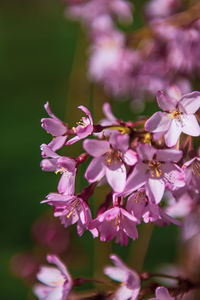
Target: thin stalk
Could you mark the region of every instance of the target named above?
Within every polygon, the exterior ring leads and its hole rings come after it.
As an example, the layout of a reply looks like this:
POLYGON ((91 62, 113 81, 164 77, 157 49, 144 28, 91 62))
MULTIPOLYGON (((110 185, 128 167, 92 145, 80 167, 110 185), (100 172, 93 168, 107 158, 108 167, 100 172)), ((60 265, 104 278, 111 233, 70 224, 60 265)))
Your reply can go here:
POLYGON ((148 250, 152 235, 154 227, 154 224, 149 224, 151 223, 147 224, 142 224, 141 227, 139 238, 137 241, 132 241, 131 249, 130 250, 129 257, 128 261, 130 266, 139 273, 141 273, 146 255, 148 250))

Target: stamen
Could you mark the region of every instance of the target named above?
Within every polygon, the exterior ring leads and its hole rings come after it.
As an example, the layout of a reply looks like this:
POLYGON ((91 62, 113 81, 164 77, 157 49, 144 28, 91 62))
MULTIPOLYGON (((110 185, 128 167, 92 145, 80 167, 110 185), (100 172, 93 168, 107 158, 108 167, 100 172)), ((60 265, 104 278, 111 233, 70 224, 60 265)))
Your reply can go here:
POLYGON ((65 216, 69 219, 74 212, 79 211, 80 207, 80 203, 78 199, 79 198, 75 199, 76 200, 72 201, 72 206, 71 211, 65 216))
POLYGON ((119 226, 120 222, 120 219, 118 215, 115 219, 115 224, 114 224, 116 227, 119 226))
POLYGON ((161 174, 162 176, 161 163, 155 160, 153 160, 149 162, 148 165, 148 170, 150 170, 152 177, 155 177, 160 178, 161 174))
POLYGON ((113 161, 116 163, 118 161, 122 162, 121 156, 121 152, 113 149, 110 150, 110 151, 106 153, 106 160, 109 167, 113 161))
POLYGON ((173 110, 175 111, 170 112, 171 116, 171 119, 178 119, 180 122, 180 116, 182 113, 177 110, 173 110))
POLYGON ((66 175, 67 171, 67 170, 63 168, 61 168, 56 171, 55 172, 56 176, 59 172, 61 174, 65 173, 66 175))

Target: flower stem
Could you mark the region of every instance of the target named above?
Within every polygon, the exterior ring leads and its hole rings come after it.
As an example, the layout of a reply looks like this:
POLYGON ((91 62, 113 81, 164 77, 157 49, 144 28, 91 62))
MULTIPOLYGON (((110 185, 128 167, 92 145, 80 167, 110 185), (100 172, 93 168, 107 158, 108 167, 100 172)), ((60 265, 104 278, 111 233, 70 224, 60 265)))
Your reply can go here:
POLYGON ((129 260, 128 260, 131 267, 135 269, 136 271, 140 273, 142 270, 144 262, 149 246, 153 231, 154 227, 154 224, 149 224, 151 223, 147 224, 142 224, 141 227, 139 238, 137 241, 133 241, 131 247, 129 256, 129 260))

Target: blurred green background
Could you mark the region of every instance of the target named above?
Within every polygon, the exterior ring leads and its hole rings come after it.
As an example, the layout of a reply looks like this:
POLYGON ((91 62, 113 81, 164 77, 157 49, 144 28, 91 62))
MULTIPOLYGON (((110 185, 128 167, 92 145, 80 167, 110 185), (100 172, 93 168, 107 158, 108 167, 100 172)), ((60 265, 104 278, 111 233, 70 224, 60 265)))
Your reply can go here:
MULTIPOLYGON (((33 222, 48 210, 52 213, 50 208, 40 203, 48 192, 55 191, 58 178, 54 174, 42 173, 40 169, 40 144, 49 142, 50 138, 40 126, 40 119, 46 115, 43 106, 46 101, 50 102, 53 111, 62 119, 68 121, 71 126, 77 121, 76 108, 79 104, 91 105, 91 85, 87 83, 85 74, 87 53, 86 48, 86 40, 79 24, 66 19, 64 12, 65 5, 59 0, 26 0, 22 1, 10 1, 0 2, 0 62, 1 68, 0 77, 2 110, 1 115, 2 140, 1 144, 2 170, 1 175, 3 208, 1 212, 0 283, 0 298, 4 300, 14 300, 32 299, 31 289, 19 279, 11 274, 10 259, 15 253, 32 249, 33 245, 30 235, 30 230, 33 222)), ((83 252, 87 260, 78 267, 73 268, 73 261, 67 261, 70 270, 77 276, 92 275, 94 263, 100 265, 108 263, 108 258, 103 261, 105 255, 112 251, 119 254, 127 261, 128 253, 130 258, 133 250, 136 261, 139 256, 130 242, 127 248, 114 244, 110 247, 106 244, 101 244, 93 241, 90 235, 86 233, 81 239, 77 237, 75 228, 70 235, 75 236, 75 242, 78 248, 77 254, 79 255, 83 252), (102 253, 101 259, 98 257, 102 253)), ((177 229, 173 225, 167 228, 155 228, 148 253, 145 262, 145 268, 152 269, 160 263, 174 262, 176 251, 175 244, 177 229)), ((112 102, 115 114, 122 119, 135 118, 127 103, 112 102)), ((94 118, 97 122, 102 103, 105 99, 100 92, 93 104, 94 118)), ((138 11, 135 18, 134 28, 141 26, 142 22, 142 16, 139 9, 143 1, 134 1, 138 11)), ((155 108, 150 103, 146 110, 148 114, 155 108)), ((138 242, 135 242, 136 250, 138 242)), ((83 180, 79 179, 80 185, 83 180)))

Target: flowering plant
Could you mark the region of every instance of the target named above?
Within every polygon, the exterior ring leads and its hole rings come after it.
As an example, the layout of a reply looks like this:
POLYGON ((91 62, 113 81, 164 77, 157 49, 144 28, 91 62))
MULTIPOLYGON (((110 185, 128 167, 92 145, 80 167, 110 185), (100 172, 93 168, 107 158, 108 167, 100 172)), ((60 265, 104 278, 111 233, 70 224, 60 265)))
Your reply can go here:
MULTIPOLYGON (((116 22, 132 22, 132 3, 126 0, 67 0, 67 15, 75 19, 79 19, 87 29, 90 44, 89 48, 88 71, 89 80, 102 85, 109 96, 121 99, 125 97, 131 98, 135 108, 141 112, 147 99, 151 100, 155 95, 160 109, 151 116, 141 116, 134 120, 124 120, 114 115, 110 102, 104 103, 102 108, 105 118, 97 122, 94 114, 85 105, 78 105, 83 117, 72 127, 58 118, 52 111, 48 102, 44 106, 48 117, 41 120, 43 129, 53 137, 49 143, 41 145, 41 169, 46 172, 53 172, 59 176, 57 190, 49 193, 41 203, 50 205, 53 209, 53 214, 66 229, 76 223, 78 236, 82 236, 87 230, 94 239, 99 238, 101 242, 109 242, 113 240, 123 246, 127 246, 130 240, 137 240, 141 235, 137 233, 141 223, 150 223, 162 227, 172 224, 183 228, 183 242, 187 241, 189 236, 199 234, 199 226, 193 217, 199 213, 200 181, 200 148, 197 142, 200 135, 199 115, 200 101, 200 92, 192 89, 192 75, 199 72, 200 18, 193 11, 200 10, 199 3, 182 12, 183 6, 180 0, 165 1, 155 0, 149 1, 145 8, 148 27, 147 34, 141 44, 142 34, 127 34, 118 28, 116 22), (94 207, 94 194, 103 186, 107 186, 107 192, 94 207), (84 185, 83 189, 77 188, 77 178, 84 168, 84 185), (68 155, 74 144, 80 144, 78 155, 68 155)), ((120 284, 96 278, 73 277, 66 267, 55 254, 47 255, 47 261, 56 267, 41 266, 36 278, 43 283, 34 285, 34 293, 39 299, 52 300, 79 299, 95 299, 138 300, 142 299, 161 300, 171 300, 192 299, 194 290, 200 289, 200 281, 198 276, 192 276, 180 268, 179 274, 153 273, 140 270, 138 272, 124 264, 116 254, 109 255, 115 266, 106 266, 103 273, 120 284), (81 286, 89 282, 103 286, 85 294, 77 290, 77 286, 81 286), (159 281, 164 278, 173 280, 176 284, 171 286, 159 281)))

